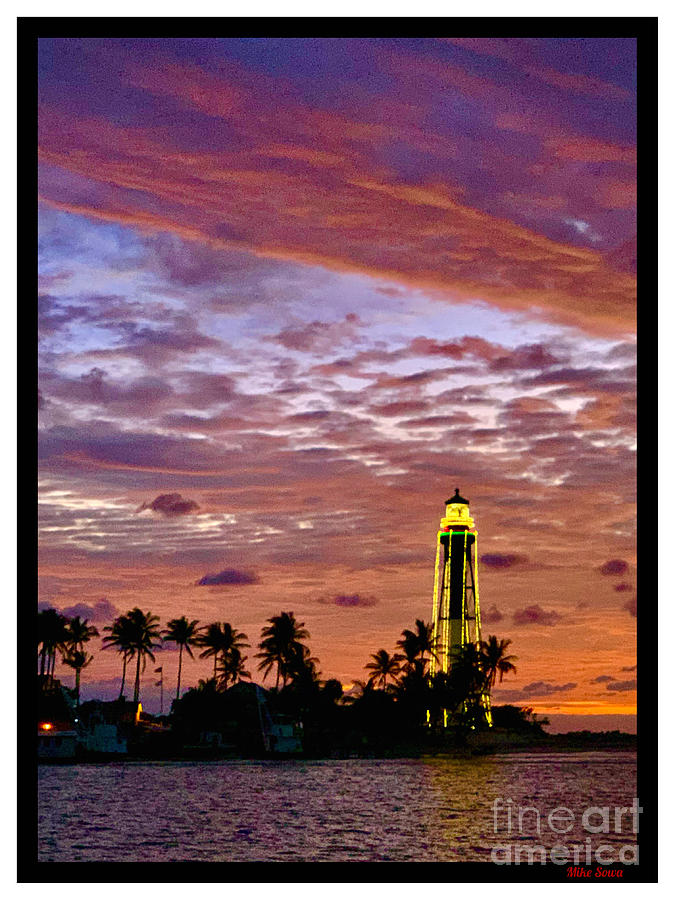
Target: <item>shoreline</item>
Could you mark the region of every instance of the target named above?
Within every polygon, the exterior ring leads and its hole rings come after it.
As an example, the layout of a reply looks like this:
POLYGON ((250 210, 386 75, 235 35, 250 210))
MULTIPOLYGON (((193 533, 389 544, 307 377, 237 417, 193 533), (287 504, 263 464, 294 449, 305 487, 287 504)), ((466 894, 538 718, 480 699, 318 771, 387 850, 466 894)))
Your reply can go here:
POLYGON ((262 754, 248 755, 234 753, 201 751, 154 754, 82 754, 74 758, 60 759, 38 759, 38 765, 106 764, 113 763, 179 763, 260 762, 292 760, 302 762, 323 761, 429 759, 469 759, 496 756, 526 754, 614 752, 637 752, 637 736, 627 734, 609 735, 582 733, 551 735, 535 740, 493 740, 469 741, 466 745, 429 747, 396 746, 387 751, 377 748, 369 752, 365 750, 339 753, 262 754))

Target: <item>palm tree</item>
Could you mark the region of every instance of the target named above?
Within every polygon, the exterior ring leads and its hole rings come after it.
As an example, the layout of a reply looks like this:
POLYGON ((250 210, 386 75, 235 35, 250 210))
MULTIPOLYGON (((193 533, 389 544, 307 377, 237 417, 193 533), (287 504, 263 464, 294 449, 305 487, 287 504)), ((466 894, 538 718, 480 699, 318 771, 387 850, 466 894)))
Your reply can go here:
POLYGON ((351 705, 359 701, 365 696, 371 696, 375 690, 371 678, 366 683, 359 679, 355 679, 349 693, 344 694, 344 701, 345 705, 351 705))
POLYGON ((76 649, 72 649, 63 659, 63 663, 75 670, 75 679, 76 707, 79 708, 80 690, 80 678, 81 670, 89 665, 92 661, 94 657, 82 650, 76 649))
POLYGON ((206 627, 205 632, 199 639, 199 645, 207 648, 200 654, 200 658, 207 658, 213 656, 214 664, 214 680, 216 679, 217 673, 217 669, 218 655, 221 651, 223 647, 223 636, 221 624, 217 622, 211 624, 206 627))
POLYGON ((487 641, 481 641, 481 666, 484 673, 484 691, 491 692, 498 674, 500 683, 505 675, 511 672, 516 673, 514 662, 518 658, 506 652, 512 641, 508 639, 498 640, 495 635, 490 635, 487 641))
POLYGON ((391 656, 386 650, 382 649, 376 653, 371 655, 373 661, 366 664, 365 668, 373 671, 368 681, 380 688, 386 690, 386 686, 387 678, 396 679, 400 672, 400 667, 398 655, 391 656))
POLYGON ((311 656, 311 652, 307 646, 295 641, 291 646, 288 658, 285 667, 286 676, 290 679, 293 684, 297 683, 301 683, 306 686, 310 684, 318 684, 320 674, 316 668, 319 662, 318 658, 311 656))
POLYGON ((263 680, 272 669, 276 665, 276 690, 281 677, 284 687, 290 674, 290 666, 299 647, 305 647, 300 642, 310 636, 304 627, 304 623, 298 623, 294 616, 293 612, 282 612, 279 616, 274 616, 267 620, 270 624, 262 629, 262 639, 259 645, 261 652, 255 655, 262 660, 257 668, 264 671, 263 680))
POLYGON ((48 610, 39 610, 37 617, 37 634, 38 656, 40 664, 40 677, 44 676, 46 667, 48 628, 45 621, 45 613, 48 610))
POLYGON ((40 676, 46 675, 53 678, 56 659, 56 651, 65 649, 67 638, 67 627, 69 619, 54 609, 50 608, 38 612, 38 640, 41 645, 40 658, 40 676))
POLYGON ((75 617, 67 622, 64 629, 62 648, 63 655, 62 660, 64 664, 74 669, 76 673, 76 680, 75 685, 77 706, 79 707, 80 681, 81 670, 92 662, 93 656, 85 651, 84 645, 90 641, 92 637, 97 637, 99 633, 97 628, 89 624, 87 619, 82 620, 79 616, 75 617))
POLYGON ((181 618, 173 619, 168 622, 167 627, 163 634, 164 639, 175 643, 179 649, 179 660, 176 699, 180 698, 180 690, 182 666, 182 653, 184 648, 192 660, 194 657, 190 646, 198 645, 198 620, 189 621, 184 615, 181 618))
POLYGON ((119 697, 123 699, 126 676, 126 669, 128 661, 133 658, 135 651, 133 644, 134 629, 132 624, 127 615, 120 615, 114 621, 112 626, 104 626, 104 630, 111 633, 103 637, 103 650, 113 646, 122 656, 123 660, 123 665, 122 678, 119 697))
POLYGON ((97 628, 88 624, 87 618, 83 620, 78 616, 75 617, 69 621, 66 627, 66 641, 67 655, 72 650, 84 651, 84 644, 90 641, 92 637, 98 637, 99 633, 97 628))
POLYGON ((228 652, 222 655, 218 667, 218 686, 222 689, 226 689, 230 683, 233 685, 242 678, 251 678, 250 672, 245 669, 245 662, 248 657, 242 657, 240 650, 236 647, 232 647, 228 652))
POLYGON ((423 668, 426 662, 425 655, 435 656, 435 647, 433 639, 433 629, 431 625, 426 623, 420 619, 416 619, 415 624, 415 631, 406 628, 402 633, 402 638, 397 642, 397 646, 402 649, 408 665, 412 664, 418 657, 421 659, 423 668))
POLYGON ((159 626, 159 617, 149 612, 145 613, 137 607, 127 613, 125 617, 129 620, 130 638, 130 643, 136 657, 136 671, 134 691, 134 704, 139 703, 141 663, 142 661, 144 670, 147 656, 154 662, 155 658, 153 651, 161 646, 161 636, 159 626))
POLYGON ((238 651, 251 646, 246 642, 248 639, 247 635, 237 630, 229 623, 222 623, 216 622, 207 626, 205 633, 199 640, 199 645, 207 648, 200 654, 200 658, 207 658, 213 656, 214 662, 214 679, 217 679, 218 657, 224 658, 226 654, 235 649, 238 651))
POLYGON ((463 646, 453 659, 449 675, 448 684, 449 691, 454 700, 451 710, 453 714, 460 713, 460 717, 468 722, 475 718, 484 691, 485 677, 483 666, 483 658, 480 650, 475 643, 470 643, 463 646))

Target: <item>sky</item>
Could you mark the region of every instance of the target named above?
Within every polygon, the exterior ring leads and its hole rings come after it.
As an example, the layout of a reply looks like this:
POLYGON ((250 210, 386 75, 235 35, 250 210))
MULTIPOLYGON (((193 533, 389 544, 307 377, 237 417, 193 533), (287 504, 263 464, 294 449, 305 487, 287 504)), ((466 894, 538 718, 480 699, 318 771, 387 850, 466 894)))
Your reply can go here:
MULTIPOLYGON (((480 599, 484 632, 511 639, 519 670, 495 689, 495 701, 531 706, 559 727, 635 729, 635 42, 631 39, 441 39, 274 39, 40 40, 39 82, 39 313, 40 603, 103 625, 135 605, 161 616, 230 622, 257 644, 266 618, 288 609, 307 625, 323 678, 337 677, 349 690, 377 649, 393 650, 402 629, 431 616, 436 535, 446 500, 459 486, 478 528, 480 599)), ((83 673, 83 696, 116 696, 121 660, 94 640, 95 661, 83 673)), ((168 648, 158 653, 168 697, 175 682, 178 653, 168 648)), ((144 706, 159 711, 152 664, 142 679, 144 706)), ((183 665, 185 687, 210 674, 209 660, 183 665)))

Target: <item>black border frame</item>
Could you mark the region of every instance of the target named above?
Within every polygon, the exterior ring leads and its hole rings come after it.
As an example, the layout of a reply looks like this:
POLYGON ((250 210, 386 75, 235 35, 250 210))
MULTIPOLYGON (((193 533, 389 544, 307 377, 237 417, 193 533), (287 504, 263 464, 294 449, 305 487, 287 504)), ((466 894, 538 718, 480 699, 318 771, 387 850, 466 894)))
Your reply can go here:
MULTIPOLYGON (((428 37, 449 29, 463 37, 633 37, 637 39, 638 77, 638 327, 653 339, 656 335, 657 257, 656 241, 657 153, 657 102, 658 18, 646 17, 507 17, 491 18, 381 17, 171 18, 149 17, 17 17, 18 99, 18 330, 17 343, 18 381, 22 392, 34 376, 37 388, 36 310, 22 299, 37 282, 36 266, 37 228, 32 200, 37 196, 37 49, 39 38, 205 37, 224 27, 229 37, 276 37, 292 28, 293 37, 428 37)), ((498 882, 566 882, 566 866, 544 865, 525 866, 484 863, 351 863, 346 868, 336 863, 191 863, 37 862, 37 774, 34 753, 34 709, 21 695, 20 686, 32 683, 36 607, 20 588, 17 599, 17 755, 18 798, 17 883, 129 883, 168 882, 212 883, 327 882, 498 882)), ((638 612, 637 648, 638 668, 638 795, 644 811, 640 819, 640 863, 624 867, 622 882, 657 883, 657 777, 658 663, 653 636, 657 632, 656 579, 652 574, 655 548, 648 529, 638 530, 638 563, 641 559, 646 573, 639 579, 649 611, 638 612)), ((657 508, 656 429, 655 391, 657 364, 655 340, 646 350, 638 344, 638 395, 641 407, 638 430, 642 449, 638 461, 638 484, 644 521, 655 520, 657 508)), ((18 402, 18 497, 34 497, 33 506, 20 500, 18 573, 31 569, 31 582, 37 596, 37 490, 35 486, 37 452, 26 410, 33 406, 18 402)), ((17 583, 26 584, 23 573, 17 583)))

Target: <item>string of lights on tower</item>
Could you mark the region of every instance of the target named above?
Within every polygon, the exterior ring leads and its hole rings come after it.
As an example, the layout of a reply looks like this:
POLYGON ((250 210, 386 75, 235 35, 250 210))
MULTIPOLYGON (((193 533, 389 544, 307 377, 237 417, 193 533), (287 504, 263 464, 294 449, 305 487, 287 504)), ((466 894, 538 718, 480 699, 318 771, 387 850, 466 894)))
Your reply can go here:
MULTIPOLYGON (((437 536, 432 619, 434 653, 430 662, 430 678, 440 672, 448 676, 467 646, 472 645, 479 650, 481 643, 481 627, 478 582, 477 530, 469 508, 469 501, 462 497, 457 487, 454 496, 446 501, 445 515, 441 520, 437 536)), ((492 724, 489 694, 484 693, 479 700, 488 725, 492 724)), ((448 709, 443 709, 443 725, 447 727, 449 718, 448 709)))

